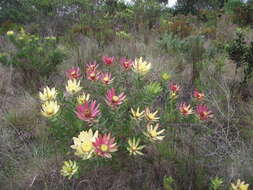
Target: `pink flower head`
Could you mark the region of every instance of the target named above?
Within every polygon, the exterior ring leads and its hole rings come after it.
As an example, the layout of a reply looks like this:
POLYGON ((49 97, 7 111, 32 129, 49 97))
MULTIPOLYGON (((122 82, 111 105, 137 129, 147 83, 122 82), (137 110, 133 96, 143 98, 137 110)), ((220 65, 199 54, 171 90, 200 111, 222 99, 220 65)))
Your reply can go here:
POLYGON ((100 79, 100 72, 96 70, 88 72, 86 74, 87 79, 92 81, 96 81, 100 79))
POLYGON ((182 115, 187 116, 191 114, 192 114, 192 110, 191 106, 186 104, 187 103, 181 103, 179 107, 179 109, 182 115))
POLYGON ((132 66, 133 65, 133 61, 131 59, 127 59, 123 57, 123 58, 120 59, 120 62, 122 66, 125 70, 129 70, 132 66))
POLYGON ((213 118, 213 113, 212 111, 208 109, 208 107, 202 104, 198 105, 197 104, 196 111, 196 112, 200 120, 206 120, 210 118, 213 118))
POLYGON ((89 72, 96 71, 96 70, 98 67, 99 65, 95 62, 97 61, 92 61, 94 62, 90 62, 90 63, 86 65, 86 73, 89 72))
POLYGON ((181 89, 182 88, 178 85, 174 83, 170 83, 169 85, 169 89, 174 93, 178 93, 181 89))
POLYGON ((72 68, 67 70, 66 73, 66 77, 67 75, 68 79, 72 79, 70 80, 75 79, 76 79, 80 78, 81 74, 80 69, 79 67, 72 67, 72 68))
POLYGON ((96 101, 92 101, 91 103, 87 102, 83 104, 77 105, 76 110, 76 114, 79 119, 90 123, 94 122, 96 117, 98 117, 100 115, 99 104, 96 104, 96 101))
POLYGON ((114 57, 103 56, 102 58, 103 62, 107 65, 112 65, 115 59, 114 57))
POLYGON ((103 157, 110 158, 112 157, 110 153, 113 152, 117 151, 117 146, 115 142, 115 138, 111 138, 111 136, 110 134, 106 134, 104 135, 99 135, 96 139, 94 143, 93 141, 93 145, 95 149, 95 153, 99 156, 103 157))
POLYGON ((194 98, 195 98, 200 101, 203 100, 203 99, 205 95, 205 94, 200 92, 196 89, 195 89, 193 94, 194 98))
POLYGON ((113 79, 110 73, 103 73, 100 75, 100 79, 103 84, 108 85, 112 83, 114 79, 114 77, 113 79))
POLYGON ((117 95, 116 96, 115 89, 113 88, 109 90, 108 89, 106 96, 106 103, 113 108, 117 108, 115 107, 119 105, 122 104, 126 97, 126 95, 122 92, 121 94, 117 95))

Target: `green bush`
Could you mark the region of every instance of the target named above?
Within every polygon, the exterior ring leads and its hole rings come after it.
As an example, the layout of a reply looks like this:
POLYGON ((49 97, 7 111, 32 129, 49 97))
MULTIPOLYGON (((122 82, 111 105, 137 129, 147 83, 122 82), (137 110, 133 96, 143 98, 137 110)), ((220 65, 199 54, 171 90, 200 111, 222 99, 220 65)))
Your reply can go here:
POLYGON ((249 79, 253 78, 252 77, 253 71, 253 41, 249 44, 246 43, 244 34, 240 31, 238 31, 237 34, 237 38, 231 41, 227 48, 228 53, 231 60, 232 59, 236 64, 236 69, 241 68, 241 66, 244 70, 244 74, 241 84, 246 85, 248 84, 249 79))
POLYGON ((186 52, 188 48, 188 44, 186 40, 184 39, 180 39, 175 36, 174 35, 170 33, 171 34, 164 34, 160 40, 158 42, 159 47, 165 51, 167 52, 176 53, 182 53, 186 52))
POLYGON ((46 79, 50 74, 56 70, 56 66, 62 62, 66 55, 66 51, 62 48, 57 46, 56 37, 45 37, 45 38, 33 35, 27 33, 22 29, 20 32, 16 33, 12 31, 7 32, 7 36, 14 48, 11 52, 4 52, 0 58, 0 61, 5 65, 11 65, 15 67, 21 71, 24 76, 24 80, 30 85, 31 81, 40 82, 40 77, 46 79))

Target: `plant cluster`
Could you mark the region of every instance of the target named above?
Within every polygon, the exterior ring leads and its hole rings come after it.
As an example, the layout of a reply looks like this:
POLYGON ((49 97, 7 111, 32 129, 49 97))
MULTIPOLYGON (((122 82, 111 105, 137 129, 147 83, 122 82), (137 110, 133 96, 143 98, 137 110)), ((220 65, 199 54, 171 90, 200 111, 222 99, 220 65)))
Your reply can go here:
MULTIPOLYGON (((151 63, 144 61, 142 57, 134 60, 123 58, 118 60, 114 57, 103 56, 101 64, 94 62, 85 65, 83 73, 79 67, 73 67, 66 72, 68 80, 65 88, 66 92, 47 87, 42 90, 39 94, 42 103, 41 108, 41 114, 49 119, 51 126, 50 130, 54 136, 60 141, 64 150, 73 137, 73 145, 70 147, 75 150, 75 155, 84 160, 92 159, 99 160, 99 157, 106 158, 111 158, 117 151, 119 155, 127 151, 132 156, 143 155, 145 151, 145 147, 151 146, 155 146, 158 142, 163 140, 166 134, 167 122, 173 118, 180 122, 188 122, 192 123, 205 122, 213 117, 213 113, 203 102, 205 95, 196 89, 193 94, 194 100, 192 105, 186 102, 176 103, 182 88, 177 84, 172 82, 168 82, 170 76, 164 72, 160 81, 149 81, 146 77, 151 70, 151 63), (156 109, 157 103, 161 109, 156 109), (162 96, 163 101, 157 99, 162 96)), ((66 176, 71 177, 76 168, 76 164, 71 161, 65 163, 62 174, 66 176), (66 172, 66 167, 69 167, 69 176, 66 172)))
POLYGON ((57 65, 61 63, 66 56, 66 51, 62 48, 57 45, 56 37, 52 36, 45 37, 41 37, 27 33, 23 30, 22 28, 20 32, 8 31, 7 36, 11 43, 15 47, 14 51, 7 52, 3 52, 0 57, 1 62, 6 65, 11 65, 15 67, 23 73, 25 82, 28 86, 32 86, 31 82, 33 79, 35 83, 40 82, 40 77, 46 79, 50 74, 56 70, 57 65))

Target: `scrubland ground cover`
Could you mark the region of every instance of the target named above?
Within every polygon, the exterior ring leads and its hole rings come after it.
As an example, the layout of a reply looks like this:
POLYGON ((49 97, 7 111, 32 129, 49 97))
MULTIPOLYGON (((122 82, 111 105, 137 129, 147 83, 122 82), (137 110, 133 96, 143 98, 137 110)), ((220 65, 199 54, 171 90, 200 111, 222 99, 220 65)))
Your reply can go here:
POLYGON ((253 46, 253 5, 250 0, 246 3, 234 0, 228 1, 189 1, 179 0, 174 8, 166 8, 161 2, 153 0, 135 1, 131 6, 119 1, 96 1, 84 0, 68 1, 46 0, 40 1, 26 0, 22 2, 12 0, 0 2, 0 34, 0 102, 1 106, 0 141, 0 189, 53 189, 136 190, 249 190, 253 188, 253 130, 252 126, 253 108, 252 102, 253 46))

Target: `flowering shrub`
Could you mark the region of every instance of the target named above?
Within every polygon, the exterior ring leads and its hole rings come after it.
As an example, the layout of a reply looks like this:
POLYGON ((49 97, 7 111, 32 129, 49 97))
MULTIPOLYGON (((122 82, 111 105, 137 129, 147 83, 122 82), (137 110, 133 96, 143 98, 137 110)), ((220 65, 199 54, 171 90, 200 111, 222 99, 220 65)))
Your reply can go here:
POLYGON ((12 65, 19 69, 23 73, 25 82, 29 85, 32 81, 39 82, 39 76, 44 77, 48 77, 51 73, 55 71, 57 65, 61 63, 66 55, 66 52, 61 48, 57 47, 57 43, 56 38, 52 36, 44 38, 27 33, 23 29, 17 33, 13 31, 8 31, 6 35, 15 48, 16 51, 6 52, 5 56, 1 56, 0 59, 1 62, 7 65, 12 65))
MULTIPOLYGON (((169 81, 170 77, 167 73, 163 73, 161 79, 157 81, 149 80, 148 76, 152 69, 152 64, 141 57, 134 60, 123 58, 118 59, 114 57, 103 56, 100 63, 93 62, 86 64, 83 73, 80 68, 70 68, 66 73, 67 80, 66 85, 65 92, 55 88, 45 87, 39 94, 42 103, 41 110, 41 114, 47 118, 51 125, 50 129, 55 138, 59 140, 62 147, 64 150, 70 143, 76 157, 81 160, 98 160, 102 162, 106 159, 114 157, 117 159, 117 155, 121 155, 128 152, 130 156, 138 156, 145 155, 147 147, 154 146, 166 138, 166 134, 169 128, 169 122, 173 117, 179 122, 204 122, 212 118, 213 114, 204 103, 205 99, 205 94, 195 89, 193 96, 193 103, 178 102, 182 88, 179 84, 169 81)), ((70 161, 63 164, 62 175, 71 178, 74 174, 72 173, 78 169, 76 162, 70 161)))

